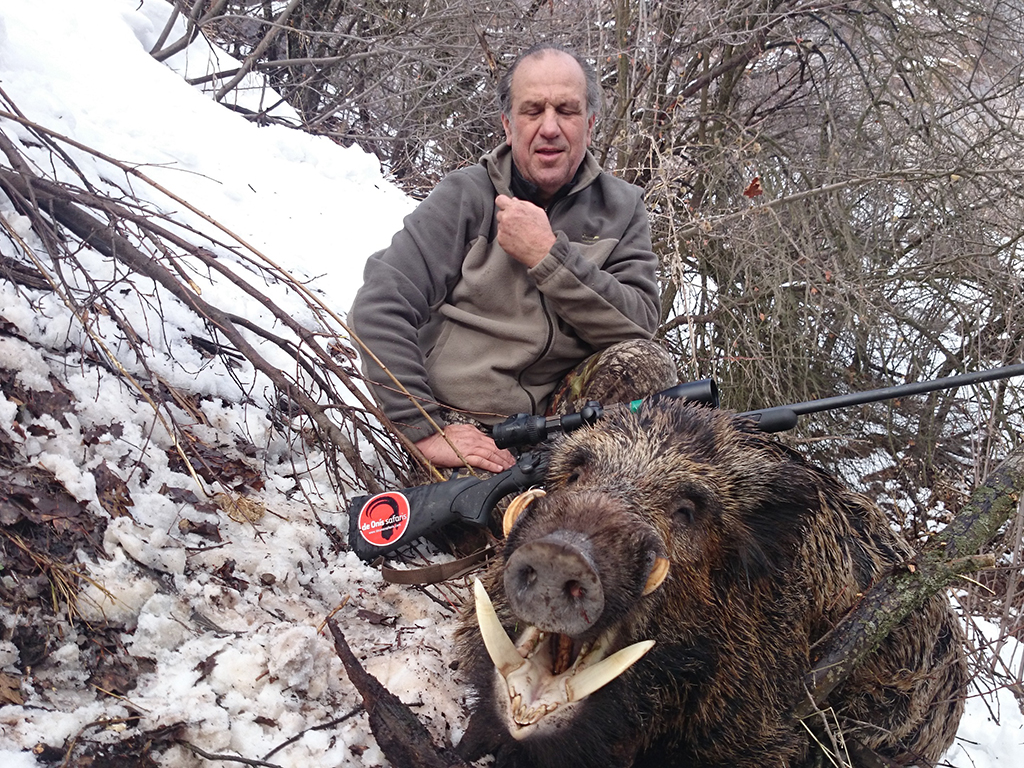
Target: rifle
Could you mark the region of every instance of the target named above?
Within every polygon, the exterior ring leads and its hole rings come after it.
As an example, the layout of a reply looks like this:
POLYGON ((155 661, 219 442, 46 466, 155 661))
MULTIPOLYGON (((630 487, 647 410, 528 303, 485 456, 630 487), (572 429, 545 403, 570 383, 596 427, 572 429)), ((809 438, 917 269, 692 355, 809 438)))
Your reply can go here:
MULTIPOLYGON (((521 452, 514 467, 486 478, 457 472, 447 480, 427 485, 354 498, 349 505, 349 546, 362 560, 371 561, 434 530, 459 521, 482 527, 488 526, 491 511, 502 498, 543 483, 546 470, 546 454, 527 449, 521 452)), ((802 415, 1024 375, 1024 363, 971 373, 752 411, 736 414, 752 421, 759 430, 772 433, 794 428, 802 415)), ((499 448, 521 449, 542 443, 554 434, 568 432, 595 423, 603 414, 602 404, 591 400, 579 412, 559 417, 550 417, 518 414, 491 428, 492 436, 499 448)), ((666 397, 692 402, 715 408, 719 406, 718 388, 713 378, 680 384, 629 404, 631 410, 666 397)))

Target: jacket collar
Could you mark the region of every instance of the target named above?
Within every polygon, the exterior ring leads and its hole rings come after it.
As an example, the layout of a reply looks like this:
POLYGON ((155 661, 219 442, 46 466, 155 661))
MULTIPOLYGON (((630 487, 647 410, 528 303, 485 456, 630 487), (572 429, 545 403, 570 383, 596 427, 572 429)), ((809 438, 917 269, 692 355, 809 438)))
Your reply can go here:
MULTIPOLYGON (((537 196, 537 187, 522 177, 512 160, 511 148, 507 144, 503 144, 482 157, 480 162, 486 167, 492 183, 498 193, 536 202, 537 196)), ((591 184, 603 170, 588 149, 572 180, 561 188, 551 200, 548 205, 591 184)))
POLYGON ((513 160, 511 170, 511 190, 516 198, 524 199, 543 207, 549 206, 568 195, 578 182, 581 175, 584 171, 585 163, 581 162, 572 179, 558 190, 545 204, 539 200, 540 189, 535 184, 524 178, 513 160))

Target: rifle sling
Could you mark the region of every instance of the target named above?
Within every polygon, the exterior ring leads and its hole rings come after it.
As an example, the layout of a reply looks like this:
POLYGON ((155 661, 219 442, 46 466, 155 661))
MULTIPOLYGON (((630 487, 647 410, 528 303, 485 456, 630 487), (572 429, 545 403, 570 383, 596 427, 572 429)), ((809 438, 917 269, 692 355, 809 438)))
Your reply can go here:
POLYGON ((385 581, 392 584, 415 585, 433 584, 448 580, 460 578, 476 568, 495 552, 493 545, 489 545, 471 554, 453 561, 428 565, 423 567, 406 569, 396 569, 383 565, 383 558, 379 558, 375 564, 380 566, 381 573, 385 581))

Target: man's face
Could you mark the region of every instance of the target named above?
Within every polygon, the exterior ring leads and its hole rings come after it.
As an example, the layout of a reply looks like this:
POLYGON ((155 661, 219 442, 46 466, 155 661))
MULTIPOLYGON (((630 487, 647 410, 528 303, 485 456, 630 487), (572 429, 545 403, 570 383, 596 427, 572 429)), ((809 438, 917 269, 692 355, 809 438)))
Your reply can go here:
POLYGON ((514 161, 521 174, 540 189, 546 201, 572 179, 590 143, 595 116, 588 117, 585 76, 578 63, 568 54, 558 51, 544 51, 520 62, 514 73, 511 85, 511 115, 501 115, 507 143, 511 147, 514 161))

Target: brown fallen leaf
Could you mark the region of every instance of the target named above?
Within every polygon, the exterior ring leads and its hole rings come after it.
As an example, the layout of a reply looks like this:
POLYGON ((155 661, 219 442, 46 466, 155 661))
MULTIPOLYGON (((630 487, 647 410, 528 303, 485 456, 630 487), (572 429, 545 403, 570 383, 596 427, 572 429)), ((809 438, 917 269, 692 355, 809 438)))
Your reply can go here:
POLYGON ((131 515, 128 509, 134 505, 126 483, 110 468, 105 460, 93 471, 96 487, 98 500, 103 509, 114 518, 131 515))
POLYGON ((261 502, 242 496, 235 496, 225 493, 216 493, 214 497, 215 502, 233 521, 241 523, 247 522, 252 523, 258 522, 266 512, 266 508, 261 502))
POLYGON ((24 704, 24 699, 20 691, 20 679, 6 673, 0 672, 0 704, 9 704, 20 705, 24 704))

